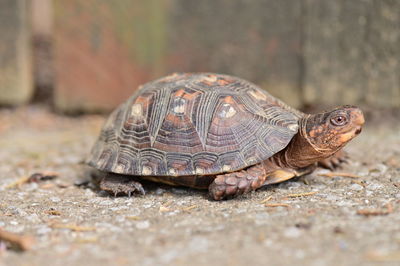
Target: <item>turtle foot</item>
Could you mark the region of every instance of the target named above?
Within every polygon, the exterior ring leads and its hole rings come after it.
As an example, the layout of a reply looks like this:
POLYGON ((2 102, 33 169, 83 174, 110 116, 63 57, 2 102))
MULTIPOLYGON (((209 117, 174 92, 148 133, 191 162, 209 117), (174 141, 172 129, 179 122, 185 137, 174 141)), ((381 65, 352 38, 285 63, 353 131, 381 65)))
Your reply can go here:
POLYGON ((265 177, 265 172, 263 167, 257 165, 244 170, 237 172, 227 173, 222 175, 218 175, 214 180, 209 187, 209 194, 212 199, 217 200, 228 199, 233 198, 258 188, 263 184, 265 177))
POLYGON ((100 182, 100 189, 105 191, 115 196, 120 195, 126 195, 130 197, 133 194, 145 195, 145 192, 141 184, 130 177, 122 176, 124 175, 107 174, 100 182))
POLYGON ((318 166, 332 170, 334 170, 341 167, 341 165, 348 162, 348 156, 346 152, 342 150, 340 150, 332 156, 326 159, 322 160, 318 162, 318 166))

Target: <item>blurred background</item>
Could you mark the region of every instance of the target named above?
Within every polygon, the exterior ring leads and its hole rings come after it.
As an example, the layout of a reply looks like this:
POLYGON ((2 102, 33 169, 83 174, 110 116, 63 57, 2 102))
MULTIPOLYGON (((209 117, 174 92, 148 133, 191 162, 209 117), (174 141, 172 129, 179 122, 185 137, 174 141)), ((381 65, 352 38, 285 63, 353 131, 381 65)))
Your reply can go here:
POLYGON ((295 107, 330 106, 340 104, 356 104, 366 108, 400 108, 400 0, 339 0, 335 1, 313 0, 201 0, 118 0, 113 1, 93 0, 0 0, 0 106, 15 106, 38 102, 52 106, 57 110, 67 113, 109 111, 133 93, 140 84, 173 72, 207 71, 235 75, 253 82, 295 107))

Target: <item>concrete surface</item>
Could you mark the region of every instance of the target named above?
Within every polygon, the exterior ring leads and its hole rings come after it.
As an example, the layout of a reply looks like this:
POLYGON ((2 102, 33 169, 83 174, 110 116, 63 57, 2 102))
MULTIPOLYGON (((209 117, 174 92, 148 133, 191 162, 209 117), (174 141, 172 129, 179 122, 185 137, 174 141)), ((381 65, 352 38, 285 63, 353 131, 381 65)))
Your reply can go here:
POLYGON ((84 179, 85 171, 81 163, 87 155, 98 133, 104 118, 100 116, 83 116, 74 118, 58 116, 40 107, 32 106, 13 110, 0 109, 0 228, 15 233, 34 236, 36 241, 31 250, 20 252, 5 248, 4 243, 0 245, 0 265, 213 265, 399 265, 400 261, 400 190, 400 127, 398 115, 392 118, 384 116, 386 122, 367 121, 367 126, 360 136, 347 147, 352 161, 339 171, 357 174, 359 178, 320 176, 327 170, 320 170, 308 176, 266 188, 234 200, 218 202, 208 201, 206 192, 146 183, 147 196, 141 197, 110 197, 90 188, 73 186, 75 181, 84 179), (14 182, 33 173, 53 170, 59 174, 59 178, 44 182, 23 184, 19 187, 7 188, 14 182), (361 215, 356 212, 373 209, 378 212, 376 216, 361 215), (289 197, 291 193, 317 192, 315 194, 301 197, 289 197), (268 207, 264 204, 288 204, 280 207, 268 207))

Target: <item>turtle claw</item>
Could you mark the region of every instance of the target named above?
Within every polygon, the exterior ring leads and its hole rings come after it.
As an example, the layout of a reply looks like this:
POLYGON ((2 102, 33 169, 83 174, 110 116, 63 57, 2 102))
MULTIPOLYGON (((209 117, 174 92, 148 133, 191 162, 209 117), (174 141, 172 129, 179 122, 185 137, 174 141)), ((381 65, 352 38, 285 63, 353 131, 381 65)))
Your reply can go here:
POLYGON ((141 195, 145 195, 145 191, 140 183, 136 181, 131 178, 119 175, 109 174, 108 173, 100 182, 100 189, 112 194, 116 197, 119 195, 126 195, 129 197, 131 197, 133 193, 141 195))
POLYGON ((346 152, 342 151, 340 151, 330 157, 325 159, 318 162, 318 166, 325 168, 326 168, 332 171, 338 168, 339 168, 344 164, 348 163, 348 158, 349 158, 346 152))

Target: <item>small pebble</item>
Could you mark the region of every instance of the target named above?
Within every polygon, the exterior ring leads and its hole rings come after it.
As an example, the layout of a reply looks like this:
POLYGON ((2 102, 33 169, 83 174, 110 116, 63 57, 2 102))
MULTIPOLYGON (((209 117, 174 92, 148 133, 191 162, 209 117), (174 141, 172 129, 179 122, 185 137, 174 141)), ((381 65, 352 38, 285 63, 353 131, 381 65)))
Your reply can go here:
POLYGON ((157 188, 155 192, 156 195, 163 195, 166 191, 166 190, 161 188, 157 188))
POLYGON ((383 187, 384 186, 378 183, 372 183, 367 185, 367 189, 373 190, 373 191, 382 189, 383 187))
POLYGON ((52 231, 52 229, 50 227, 46 226, 42 226, 38 228, 36 232, 39 235, 44 235, 52 231))
POLYGON ((295 227, 291 227, 287 229, 284 232, 284 236, 288 238, 295 238, 299 237, 302 233, 301 230, 295 227))
POLYGON ((50 200, 55 203, 61 202, 61 199, 58 197, 51 197, 50 200))
POLYGON ((136 224, 136 228, 139 229, 146 229, 150 227, 150 222, 147 220, 143 221, 141 221, 137 223, 136 224))
POLYGON ((358 184, 351 184, 350 187, 350 189, 358 191, 360 191, 364 189, 364 187, 358 184))

